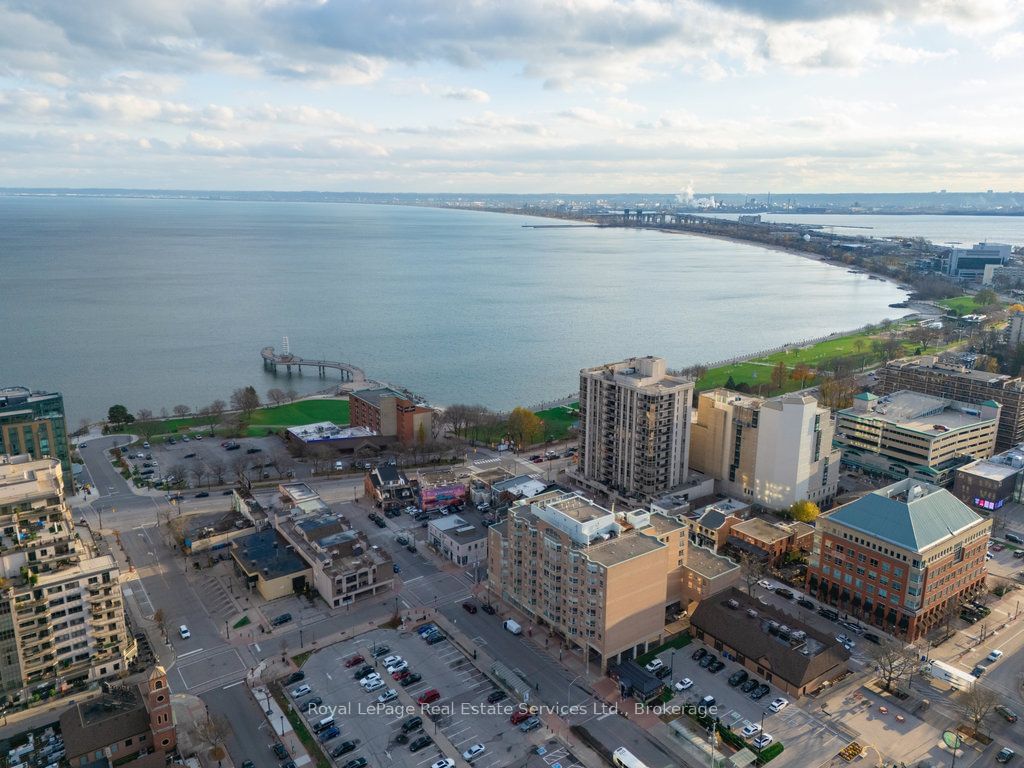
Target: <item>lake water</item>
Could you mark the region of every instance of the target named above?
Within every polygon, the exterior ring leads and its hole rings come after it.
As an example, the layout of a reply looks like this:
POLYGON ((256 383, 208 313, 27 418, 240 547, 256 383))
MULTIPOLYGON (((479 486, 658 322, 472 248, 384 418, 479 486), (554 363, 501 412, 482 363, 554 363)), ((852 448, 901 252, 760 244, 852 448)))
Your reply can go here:
POLYGON ((470 211, 363 205, 126 199, 0 197, 0 383, 63 391, 72 427, 82 418, 101 418, 113 402, 156 411, 180 403, 198 408, 244 384, 315 391, 335 380, 264 373, 258 351, 288 335, 293 354, 347 361, 363 368, 369 376, 408 388, 435 403, 471 402, 502 409, 561 397, 577 389, 579 368, 638 354, 661 354, 675 367, 721 359, 900 316, 886 305, 906 298, 895 286, 783 252, 708 238, 623 229, 531 229, 545 220, 470 211))
MULTIPOLYGON (((1014 245, 1024 245, 1024 216, 918 215, 888 215, 786 214, 764 213, 762 219, 769 222, 818 225, 839 234, 869 237, 918 236, 940 244, 961 243, 964 248, 979 242, 1008 243, 1014 245)), ((739 214, 709 214, 715 216, 736 220, 739 214)))

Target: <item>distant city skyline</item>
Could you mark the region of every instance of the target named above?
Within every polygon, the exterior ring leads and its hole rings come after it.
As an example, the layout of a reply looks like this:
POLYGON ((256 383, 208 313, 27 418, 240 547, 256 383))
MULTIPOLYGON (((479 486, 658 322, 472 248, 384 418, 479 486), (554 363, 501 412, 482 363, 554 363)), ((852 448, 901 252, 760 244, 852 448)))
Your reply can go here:
POLYGON ((396 0, 383 5, 356 0, 129 3, 105 0, 82 4, 45 0, 0 0, 0 186, 471 192, 622 191, 691 194, 696 190, 827 192, 1019 189, 1024 172, 1020 93, 1024 69, 1024 9, 1010 0, 908 0, 904 2, 780 0, 668 0, 487 3, 396 0))

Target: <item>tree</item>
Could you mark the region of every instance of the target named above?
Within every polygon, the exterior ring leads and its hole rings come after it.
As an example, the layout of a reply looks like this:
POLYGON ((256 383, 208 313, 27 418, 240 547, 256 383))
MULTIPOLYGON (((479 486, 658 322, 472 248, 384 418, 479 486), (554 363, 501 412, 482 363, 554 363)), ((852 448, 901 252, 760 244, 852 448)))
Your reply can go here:
POLYGON ((165 642, 167 638, 166 625, 166 617, 163 609, 157 609, 153 616, 153 620, 160 630, 165 642))
POLYGON ((275 469, 280 477, 282 477, 294 468, 295 463, 291 456, 285 450, 278 448, 274 448, 269 455, 269 462, 275 469))
POLYGON ((137 415, 137 420, 140 422, 146 422, 154 420, 154 416, 153 412, 149 409, 142 408, 138 410, 137 415))
POLYGON ((289 388, 286 393, 286 395, 289 401, 293 401, 297 399, 298 395, 297 391, 293 388, 289 388))
POLYGON ((789 514, 792 519, 801 522, 810 523, 814 521, 820 513, 820 509, 817 504, 809 500, 805 499, 795 502, 789 509, 789 514))
POLYGON ((210 460, 207 466, 210 473, 216 480, 218 485, 222 485, 227 471, 227 466, 224 460, 218 458, 210 460))
POLYGON ((216 399, 208 406, 211 423, 214 426, 218 424, 223 414, 227 408, 227 404, 222 399, 216 399))
POLYGON ((982 289, 975 294, 973 298, 974 304, 980 307, 998 304, 998 295, 992 289, 982 289))
POLYGON ((819 402, 833 411, 849 407, 852 403, 853 395, 857 388, 856 382, 851 378, 842 378, 830 377, 822 380, 819 390, 819 402))
POLYGON ((909 675, 916 668, 917 658, 915 653, 906 649, 904 645, 889 639, 885 639, 879 644, 868 647, 868 655, 876 668, 881 682, 886 691, 891 691, 893 684, 903 677, 909 675))
POLYGON ((207 467, 200 461, 193 461, 189 467, 188 471, 194 482, 196 487, 201 486, 203 481, 207 476, 208 472, 207 467))
POLYGON ((750 552, 742 551, 739 556, 741 571, 741 575, 747 587, 747 591, 750 596, 754 597, 756 593, 757 582, 765 577, 768 571, 767 563, 765 559, 754 555, 750 552))
POLYGON ((90 422, 88 418, 82 418, 79 422, 79 426, 76 434, 81 435, 87 434, 90 428, 90 422))
POLYGON ((181 404, 173 406, 172 411, 175 416, 181 418, 186 416, 190 413, 191 409, 187 405, 181 404))
POLYGON ((736 390, 736 383, 731 373, 725 384, 725 388, 731 390, 736 390))
POLYGON ((244 456, 236 456, 231 463, 231 470, 235 478, 241 486, 248 487, 250 484, 248 476, 249 462, 248 458, 244 456))
POLYGON ((134 431, 138 432, 145 440, 151 439, 154 435, 158 433, 162 427, 161 423, 155 419, 152 411, 148 409, 139 409, 137 416, 137 420, 134 427, 134 431))
POLYGON ((799 363, 795 365, 790 374, 791 379, 798 382, 801 388, 804 388, 809 380, 813 378, 813 372, 810 367, 803 363, 799 363))
POLYGON ((132 423, 136 418, 130 413, 124 405, 119 404, 115 404, 108 409, 108 422, 114 425, 119 426, 132 423))
POLYGON ((965 715, 971 722, 976 733, 979 732, 984 721, 992 711, 998 702, 998 695, 993 691, 978 684, 974 684, 968 689, 962 692, 960 698, 960 705, 965 715))
POLYGON ((771 374, 771 383, 773 390, 781 390, 785 383, 788 370, 785 362, 780 360, 772 369, 771 374))
POLYGON ((331 450, 328 446, 320 444, 316 444, 310 447, 310 455, 313 467, 313 473, 319 473, 325 466, 329 466, 332 460, 333 454, 331 450))
POLYGON ((274 403, 274 405, 279 405, 287 400, 287 394, 282 388, 269 388, 266 394, 267 400, 274 403))
POLYGON ((515 407, 509 416, 508 421, 508 433, 519 446, 529 445, 542 441, 544 434, 544 422, 535 414, 524 407, 515 407))
POLYGON ((213 760, 222 760, 225 756, 223 742, 233 732, 226 718, 215 715, 209 715, 196 721, 192 729, 192 733, 197 743, 210 747, 210 755, 213 760))
POLYGON ((187 467, 181 463, 176 463, 169 468, 167 476, 175 478, 173 485, 180 488, 184 486, 186 482, 186 474, 188 471, 187 467))
POLYGON ((243 388, 239 388, 234 391, 231 396, 231 404, 233 408, 242 412, 247 418, 256 409, 260 407, 261 403, 258 395, 255 389, 251 385, 243 388))

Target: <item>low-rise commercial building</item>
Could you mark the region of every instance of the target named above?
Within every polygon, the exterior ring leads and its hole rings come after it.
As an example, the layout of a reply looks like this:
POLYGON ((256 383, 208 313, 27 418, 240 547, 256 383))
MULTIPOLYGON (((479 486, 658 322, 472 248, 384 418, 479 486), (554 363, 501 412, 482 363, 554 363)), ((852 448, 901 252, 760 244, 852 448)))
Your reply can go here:
POLYGON ((1007 502, 1020 502, 1024 495, 1024 444, 987 459, 980 459, 958 468, 955 472, 952 491, 955 496, 974 509, 989 512, 1001 509, 1007 502))
POLYGON ((963 248, 952 248, 948 257, 947 274, 964 282, 977 282, 983 279, 987 267, 997 267, 1006 265, 1010 259, 1012 248, 1009 244, 1005 244, 981 242, 976 244, 969 249, 963 248))
POLYGON ((732 499, 721 499, 693 511, 690 522, 690 541, 699 546, 718 552, 725 547, 729 535, 734 525, 739 524, 749 512, 749 505, 732 499))
POLYGON ((425 443, 432 439, 434 409, 412 401, 406 394, 390 388, 378 388, 355 391, 350 394, 350 423, 352 427, 364 427, 386 438, 392 438, 404 444, 425 443))
POLYGON ((414 482, 420 508, 424 511, 432 511, 463 503, 469 498, 469 475, 464 472, 457 472, 450 469, 418 471, 414 482))
POLYGON ((290 549, 286 540, 273 528, 269 527, 232 541, 231 552, 236 574, 245 581, 250 589, 255 589, 264 600, 273 600, 293 594, 302 594, 312 582, 312 569, 290 549))
POLYGON ((973 460, 990 457, 995 447, 1000 405, 991 400, 975 405, 905 390, 880 397, 868 392, 855 395, 853 407, 839 411, 835 442, 842 449, 842 463, 888 478, 899 479, 907 477, 944 486, 952 484, 955 469, 973 460))
POLYGON ((787 509, 797 501, 808 499, 823 506, 829 504, 837 492, 840 452, 832 447, 834 424, 830 411, 808 395, 791 394, 769 399, 755 397, 724 389, 716 389, 701 393, 698 402, 697 416, 692 428, 691 467, 717 480, 721 492, 776 510, 787 509))
POLYGON ((26 689, 42 685, 55 688, 59 695, 75 684, 123 675, 136 653, 136 643, 127 630, 118 568, 112 556, 101 555, 79 538, 66 500, 62 464, 56 459, 35 459, 25 456, 0 456, 0 692, 16 700, 28 694, 26 689))
POLYGON ((372 499, 376 506, 386 510, 412 505, 416 502, 416 490, 414 485, 394 464, 386 463, 373 468, 364 477, 364 489, 367 496, 372 499))
POLYGON ((367 427, 363 426, 341 427, 331 422, 317 422, 309 424, 287 428, 284 434, 286 442, 298 446, 300 451, 304 447, 324 446, 338 453, 353 453, 365 448, 380 448, 392 441, 367 427))
POLYGON ((692 634, 722 654, 727 654, 751 673, 789 695, 800 697, 846 674, 850 654, 830 636, 771 605, 764 605, 737 589, 732 589, 700 602, 690 619, 692 634))
POLYGON ((992 522, 976 513, 945 489, 907 479, 882 488, 821 515, 817 520, 807 574, 808 592, 865 622, 874 624, 913 641, 942 623, 967 598, 984 589, 986 574, 985 560, 992 522))
POLYGON ((813 540, 813 527, 802 522, 776 523, 757 516, 733 525, 727 538, 728 546, 742 552, 747 552, 774 565, 780 564, 789 553, 810 552, 813 540))
POLYGON ((446 559, 458 565, 469 565, 474 566, 486 560, 487 542, 487 529, 474 526, 461 517, 453 514, 429 522, 427 534, 428 542, 446 559))
POLYGON ((146 681, 137 685, 127 684, 108 687, 100 697, 77 703, 60 715, 60 727, 64 745, 66 764, 74 768, 111 768, 116 765, 134 768, 162 768, 177 745, 177 736, 166 673, 163 667, 155 666, 146 681))

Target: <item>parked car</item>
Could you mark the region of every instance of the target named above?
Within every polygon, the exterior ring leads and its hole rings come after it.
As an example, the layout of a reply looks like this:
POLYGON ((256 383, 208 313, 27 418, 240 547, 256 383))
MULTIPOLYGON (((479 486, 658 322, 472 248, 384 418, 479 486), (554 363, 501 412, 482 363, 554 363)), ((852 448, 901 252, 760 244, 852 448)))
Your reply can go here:
POLYGON ((353 675, 354 679, 361 680, 374 672, 374 668, 369 665, 365 664, 357 670, 353 675))
POLYGON ((368 681, 364 680, 362 684, 367 693, 372 693, 385 687, 384 681, 379 678, 374 678, 368 681))
POLYGON ((759 700, 765 696, 770 692, 770 687, 766 684, 762 683, 755 691, 751 692, 750 697, 753 700, 759 700))
POLYGON ((691 654, 691 659, 695 661, 699 661, 709 654, 704 648, 699 648, 691 654))
POLYGON ((422 717, 417 715, 410 717, 404 721, 401 727, 401 731, 404 733, 409 733, 422 727, 423 721, 422 717))
POLYGON ((681 692, 687 690, 693 686, 693 681, 688 678, 684 678, 677 682, 676 682, 674 687, 677 692, 681 692))
POLYGON ((393 689, 389 689, 376 698, 378 703, 383 704, 391 702, 398 698, 397 690, 393 689))
POLYGON ((478 609, 475 605, 469 602, 463 602, 462 606, 464 610, 471 614, 476 614, 478 609))
POLYGON ((1004 747, 999 752, 996 757, 996 762, 1003 764, 1007 763, 1015 756, 1015 752, 1012 749, 1004 747))
POLYGON ((792 600, 795 596, 794 592, 787 588, 783 587, 779 587, 774 590, 776 594, 788 600, 792 600))
POLYGON ((366 768, 367 764, 367 759, 363 757, 359 757, 351 760, 344 764, 341 768, 366 768))
POLYGON ((303 708, 308 712, 319 706, 323 704, 323 700, 320 696, 316 696, 303 702, 303 708))
MULTIPOLYGON (((402 661, 403 661, 402 657, 398 655, 389 655, 383 659, 383 663, 385 667, 389 667, 402 661)), ((375 659, 380 657, 376 654, 374 654, 375 659)))
POLYGON ((292 621, 292 615, 289 613, 285 613, 274 617, 271 621, 271 625, 275 627, 280 626, 291 621, 292 621))
POLYGON ((251 447, 247 449, 246 453, 249 454, 254 454, 262 452, 262 449, 257 447, 251 447))
POLYGON ((422 735, 409 744, 410 752, 414 753, 428 746, 432 743, 432 738, 426 735, 422 735))
POLYGON ((340 735, 340 729, 336 726, 331 726, 319 734, 318 738, 321 743, 324 743, 340 735))
POLYGON ((531 712, 525 709, 518 708, 513 712, 510 718, 510 722, 514 725, 518 725, 532 716, 531 712))
POLYGON ((350 668, 365 662, 365 658, 360 655, 356 655, 351 657, 345 661, 345 667, 350 668))
POLYGON ((776 697, 771 703, 768 708, 771 712, 775 713, 779 712, 783 709, 788 706, 789 702, 786 698, 782 697, 776 697))
POLYGON ((986 660, 993 663, 999 660, 1003 655, 1003 650, 993 650, 987 655, 986 660))
POLYGON ((811 601, 805 598, 801 598, 797 600, 797 605, 806 609, 812 610, 815 608, 815 604, 811 601))
POLYGON ((493 615, 496 613, 496 609, 491 605, 489 603, 485 603, 481 608, 485 613, 489 615, 493 615))
POLYGON ((654 673, 658 670, 664 667, 664 662, 660 659, 656 658, 651 661, 645 665, 645 669, 649 672, 654 673))
POLYGON ((654 672, 655 676, 659 679, 663 679, 671 675, 672 671, 670 667, 663 666, 654 672))
POLYGON ((877 634, 869 632, 865 632, 863 636, 865 640, 866 640, 875 644, 881 644, 881 638, 877 634))
POLYGON ((454 768, 456 762, 450 758, 443 758, 430 765, 430 768, 454 768))
POLYGON ((726 666, 724 662, 716 658, 707 667, 709 672, 716 674, 720 671, 726 666))
POLYGON ((487 703, 496 703, 505 699, 507 695, 505 691, 498 689, 496 689, 489 694, 487 698, 487 703))
POLYGON ((705 654, 700 660, 698 665, 702 668, 708 668, 712 662, 717 660, 716 656, 712 654, 705 654))
POLYGON ((774 737, 767 733, 763 733, 755 738, 751 743, 756 749, 761 750, 770 745, 774 741, 774 737))
POLYGON ((436 689, 429 689, 416 698, 419 704, 428 704, 440 699, 440 692, 436 689))
POLYGON ((332 749, 330 753, 332 757, 336 758, 355 750, 358 746, 358 742, 354 740, 346 740, 332 749))
POLYGON ((397 670, 392 673, 392 679, 396 681, 400 681, 410 674, 410 670, 406 669, 397 670))
POLYGON ((304 684, 291 691, 292 698, 299 698, 303 696, 307 695, 312 692, 311 688, 308 684, 304 684))
POLYGON ((995 706, 995 711, 1009 723, 1017 723, 1018 717, 1016 713, 1004 705, 999 705, 995 706))
POLYGON ((525 733, 538 729, 542 724, 541 720, 535 716, 531 716, 519 725, 519 730, 525 733))
POLYGON ((736 687, 747 681, 749 678, 749 674, 746 670, 740 669, 733 673, 728 679, 728 684, 732 687, 736 687))
POLYGON ((289 754, 283 744, 279 743, 272 744, 272 750, 277 758, 283 760, 288 758, 289 754))
POLYGON ((750 723, 741 730, 741 734, 744 738, 749 739, 757 735, 761 730, 760 724, 756 723, 750 723))
POLYGON ((285 681, 285 685, 291 685, 301 681, 305 679, 305 673, 300 670, 290 674, 285 681))
POLYGON ((427 639, 427 645, 434 645, 444 641, 448 638, 442 634, 436 634, 427 639))
POLYGON ((463 758, 469 763, 485 752, 485 745, 478 743, 473 745, 463 752, 463 758))
POLYGON ((400 680, 400 684, 404 687, 408 686, 421 681, 423 677, 418 673, 412 672, 404 677, 400 680))
POLYGON ((190 639, 191 635, 189 630, 186 625, 181 625, 179 628, 179 636, 183 639, 190 639))
POLYGON ((198 492, 200 493, 195 494, 195 498, 206 498, 210 496, 209 492, 204 491, 198 492))
POLYGON ((373 648, 371 654, 373 658, 380 658, 390 653, 390 647, 386 645, 381 645, 373 648))

